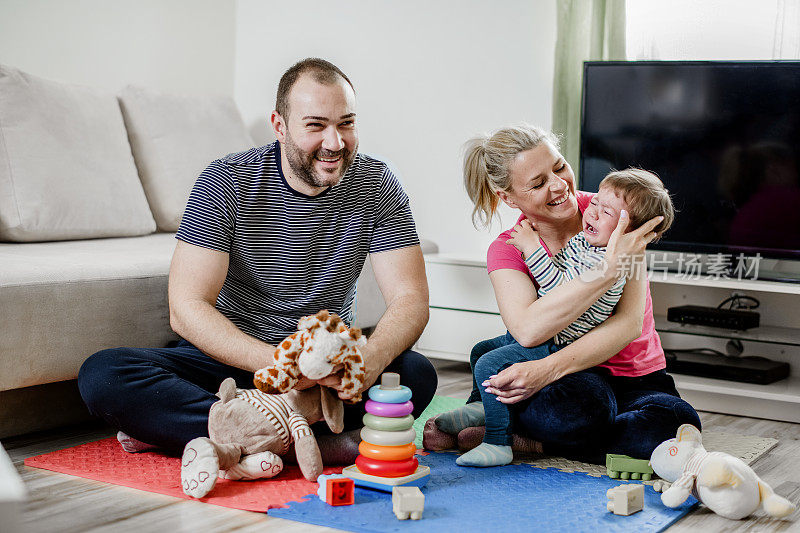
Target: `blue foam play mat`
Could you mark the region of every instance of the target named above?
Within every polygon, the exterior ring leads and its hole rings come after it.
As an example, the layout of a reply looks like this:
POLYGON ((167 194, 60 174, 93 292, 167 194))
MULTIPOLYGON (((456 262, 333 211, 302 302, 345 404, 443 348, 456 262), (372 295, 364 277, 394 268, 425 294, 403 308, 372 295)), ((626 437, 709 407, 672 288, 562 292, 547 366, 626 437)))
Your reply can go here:
POLYGON ((618 516, 606 510, 606 490, 625 482, 604 477, 597 478, 581 473, 567 473, 552 469, 539 469, 524 464, 490 468, 475 468, 461 467, 455 464, 456 455, 451 453, 432 453, 418 458, 421 463, 431 467, 431 479, 422 490, 425 495, 424 517, 417 521, 396 519, 392 511, 391 494, 356 488, 355 505, 331 507, 314 495, 308 497, 307 501, 290 503, 290 508, 272 509, 267 514, 275 517, 358 532, 433 531, 465 533, 495 531, 567 531, 572 532, 621 531, 654 532, 663 530, 690 511, 698 502, 690 496, 685 504, 676 509, 667 508, 660 502, 660 494, 646 484, 644 510, 629 516, 618 516))

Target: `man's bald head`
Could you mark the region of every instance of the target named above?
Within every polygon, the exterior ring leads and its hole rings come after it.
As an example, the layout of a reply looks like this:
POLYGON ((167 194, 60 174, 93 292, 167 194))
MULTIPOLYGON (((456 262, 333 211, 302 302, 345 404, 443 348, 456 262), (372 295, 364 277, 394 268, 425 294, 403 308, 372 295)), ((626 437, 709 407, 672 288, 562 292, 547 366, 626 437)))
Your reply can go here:
POLYGON ((332 85, 343 79, 354 90, 353 86, 348 77, 337 67, 328 61, 318 58, 306 58, 296 63, 283 74, 279 82, 276 100, 275 110, 286 120, 288 120, 289 108, 289 94, 292 88, 300 77, 307 74, 313 77, 316 82, 327 85, 332 85))

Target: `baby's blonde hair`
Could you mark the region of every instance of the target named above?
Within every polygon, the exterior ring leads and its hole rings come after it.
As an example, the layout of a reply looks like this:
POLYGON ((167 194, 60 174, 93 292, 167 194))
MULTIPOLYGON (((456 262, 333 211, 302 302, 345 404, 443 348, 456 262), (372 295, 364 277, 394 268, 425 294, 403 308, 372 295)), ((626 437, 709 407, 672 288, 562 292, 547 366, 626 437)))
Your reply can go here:
POLYGON ((609 187, 620 193, 627 205, 630 218, 629 230, 635 229, 656 216, 663 216, 664 220, 656 226, 654 230, 657 234, 656 241, 667 231, 674 221, 675 212, 672 200, 662 181, 653 173, 642 169, 634 168, 628 168, 624 170, 611 172, 601 181, 599 187, 609 187))

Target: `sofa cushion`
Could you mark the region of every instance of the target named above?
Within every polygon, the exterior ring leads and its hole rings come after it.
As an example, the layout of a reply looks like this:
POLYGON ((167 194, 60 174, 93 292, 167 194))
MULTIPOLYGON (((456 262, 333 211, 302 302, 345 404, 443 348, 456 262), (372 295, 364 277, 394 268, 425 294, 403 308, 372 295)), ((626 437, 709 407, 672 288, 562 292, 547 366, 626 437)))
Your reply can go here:
POLYGON ((114 95, 88 88, 42 79, 0 64, 0 241, 40 241, 142 235, 155 231, 155 225, 136 171, 118 101, 114 95))
POLYGON ((160 231, 177 231, 191 188, 202 170, 212 161, 232 152, 242 151, 251 147, 253 142, 232 99, 225 97, 189 97, 169 95, 130 85, 120 95, 124 117, 137 167, 147 198, 160 231))
POLYGON ((0 243, 0 307, 3 311, 0 323, 0 391, 76 378, 81 363, 90 355, 102 349, 122 346, 159 347, 178 337, 170 330, 167 297, 167 281, 170 262, 175 245, 174 235, 160 233, 142 237, 42 243, 0 243))

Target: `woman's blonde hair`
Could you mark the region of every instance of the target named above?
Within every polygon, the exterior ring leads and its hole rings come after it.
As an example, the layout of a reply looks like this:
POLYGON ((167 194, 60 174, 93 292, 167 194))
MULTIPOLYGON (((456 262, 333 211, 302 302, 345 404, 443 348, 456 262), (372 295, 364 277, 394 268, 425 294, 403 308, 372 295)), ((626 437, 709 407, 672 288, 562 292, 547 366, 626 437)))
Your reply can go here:
POLYGON ((483 226, 488 226, 497 210, 499 200, 496 191, 510 191, 511 181, 508 170, 509 165, 519 153, 535 148, 544 142, 548 142, 558 149, 558 140, 552 133, 538 127, 526 124, 521 124, 500 129, 491 134, 474 137, 465 143, 463 175, 464 183, 467 193, 474 205, 472 216, 473 225, 477 228, 479 223, 483 226))

